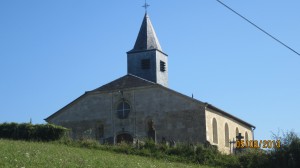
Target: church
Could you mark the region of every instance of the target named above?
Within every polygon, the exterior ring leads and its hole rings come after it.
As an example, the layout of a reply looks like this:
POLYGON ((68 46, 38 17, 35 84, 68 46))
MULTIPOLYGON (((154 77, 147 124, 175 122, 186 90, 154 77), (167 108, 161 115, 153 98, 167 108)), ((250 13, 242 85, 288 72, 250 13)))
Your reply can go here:
POLYGON ((109 143, 114 144, 124 141, 131 143, 148 138, 152 139, 156 142, 168 141, 175 142, 185 142, 195 144, 208 142, 213 145, 217 146, 221 152, 228 153, 233 149, 232 145, 230 141, 234 140, 239 133, 247 140, 253 140, 255 126, 224 111, 212 105, 190 97, 168 88, 168 55, 163 52, 147 12, 146 11, 135 43, 133 49, 127 52, 127 74, 96 89, 88 91, 44 120, 50 123, 63 126, 70 129, 70 135, 73 139, 88 138, 95 139, 101 143, 109 143))

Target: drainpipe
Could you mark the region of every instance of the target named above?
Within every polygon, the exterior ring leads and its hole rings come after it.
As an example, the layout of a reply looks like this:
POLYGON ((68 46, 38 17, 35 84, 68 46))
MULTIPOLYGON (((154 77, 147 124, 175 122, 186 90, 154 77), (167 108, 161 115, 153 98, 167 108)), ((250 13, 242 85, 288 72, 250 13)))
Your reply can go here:
POLYGON ((208 103, 205 102, 204 105, 204 119, 205 123, 204 121, 205 126, 204 124, 205 131, 204 132, 205 136, 205 140, 204 143, 209 142, 207 136, 207 132, 206 121, 207 123, 206 118, 206 112, 208 104, 208 103))
POLYGON ((251 127, 252 131, 252 138, 254 142, 254 129, 255 131, 256 127, 251 127))
POLYGON ((115 146, 115 125, 113 111, 113 92, 111 92, 111 115, 112 125, 112 129, 113 133, 112 131, 113 135, 113 143, 115 146))

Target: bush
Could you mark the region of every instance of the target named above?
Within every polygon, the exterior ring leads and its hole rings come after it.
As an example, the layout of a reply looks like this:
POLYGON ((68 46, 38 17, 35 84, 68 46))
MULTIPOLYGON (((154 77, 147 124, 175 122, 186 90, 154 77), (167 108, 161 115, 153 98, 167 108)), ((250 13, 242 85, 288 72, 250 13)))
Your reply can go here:
POLYGON ((244 167, 251 168, 264 168, 271 167, 270 164, 270 156, 266 151, 259 149, 249 149, 245 151, 244 152, 239 154, 238 156, 240 164, 244 166, 244 167))
POLYGON ((155 147, 157 147, 155 143, 152 139, 147 139, 144 141, 144 145, 141 147, 144 148, 149 149, 150 151, 154 151, 158 148, 155 147))
POLYGON ((214 163, 215 158, 219 153, 217 149, 213 147, 205 147, 201 144, 196 147, 195 156, 195 160, 197 163, 204 164, 210 164, 214 163))
POLYGON ((244 167, 243 165, 242 167, 237 156, 235 155, 229 155, 221 154, 217 154, 215 157, 214 162, 210 163, 209 164, 209 165, 214 166, 218 166, 226 168, 239 168, 244 167))
POLYGON ((166 153, 170 155, 175 155, 190 158, 188 159, 192 159, 194 157, 195 153, 194 146, 186 143, 178 143, 177 142, 176 147, 173 147, 166 150, 166 153))
POLYGON ((273 138, 281 141, 281 147, 279 148, 275 148, 271 153, 271 158, 272 162, 271 162, 273 167, 300 167, 300 139, 295 132, 291 131, 285 133, 283 132, 282 131, 282 136, 273 134, 273 138))
POLYGON ((23 123, 19 124, 15 123, 2 123, 4 124, 0 124, 0 138, 11 139, 18 140, 22 140, 43 141, 51 141, 61 139, 67 132, 69 130, 63 127, 50 124, 39 124, 35 125, 28 123, 23 123))

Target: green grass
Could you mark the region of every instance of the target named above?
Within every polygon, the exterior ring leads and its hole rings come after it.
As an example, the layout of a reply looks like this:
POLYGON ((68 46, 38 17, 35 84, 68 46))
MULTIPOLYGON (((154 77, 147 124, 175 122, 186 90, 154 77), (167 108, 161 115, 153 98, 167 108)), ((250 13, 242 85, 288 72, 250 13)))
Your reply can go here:
POLYGON ((71 167, 69 168, 80 167, 84 168, 89 167, 101 167, 108 168, 113 167, 127 168, 125 167, 134 168, 165 168, 163 167, 172 168, 186 168, 184 167, 193 168, 209 168, 206 166, 202 166, 194 164, 186 164, 175 162, 173 162, 161 159, 156 159, 138 156, 122 154, 96 149, 90 149, 71 147, 61 144, 34 142, 17 141, 7 140, 0 139, 0 167, 17 167, 21 168, 40 167, 60 167, 62 168, 71 167))

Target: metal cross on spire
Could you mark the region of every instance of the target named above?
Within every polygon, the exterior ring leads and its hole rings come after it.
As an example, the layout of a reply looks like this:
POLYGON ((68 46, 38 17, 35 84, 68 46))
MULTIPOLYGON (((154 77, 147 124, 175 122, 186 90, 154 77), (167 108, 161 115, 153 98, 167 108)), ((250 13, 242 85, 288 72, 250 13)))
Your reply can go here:
POLYGON ((145 13, 147 13, 147 8, 151 5, 147 4, 147 1, 145 0, 145 4, 141 7, 145 8, 145 13))

